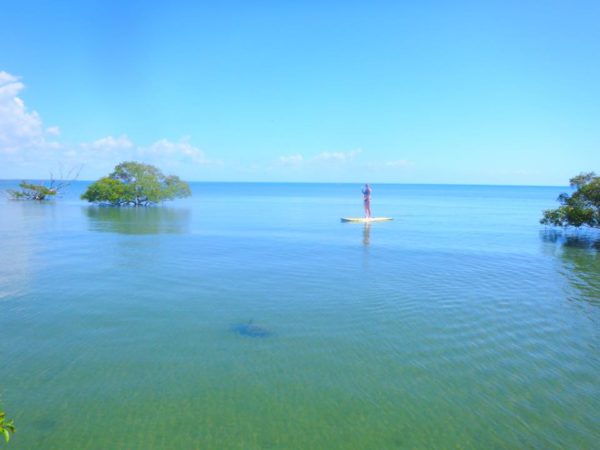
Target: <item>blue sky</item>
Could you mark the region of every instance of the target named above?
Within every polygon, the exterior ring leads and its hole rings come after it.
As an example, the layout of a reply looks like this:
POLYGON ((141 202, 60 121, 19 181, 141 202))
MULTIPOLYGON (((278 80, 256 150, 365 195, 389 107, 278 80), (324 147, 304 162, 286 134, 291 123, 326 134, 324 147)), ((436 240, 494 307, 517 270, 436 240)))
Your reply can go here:
POLYGON ((189 180, 230 181, 299 181, 564 185, 572 174, 600 168, 600 1, 401 2, 397 1, 210 2, 94 1, 82 2, 21 0, 0 5, 0 178, 45 177, 51 170, 83 164, 81 179, 92 179, 104 175, 121 160, 134 159, 149 162, 189 180))

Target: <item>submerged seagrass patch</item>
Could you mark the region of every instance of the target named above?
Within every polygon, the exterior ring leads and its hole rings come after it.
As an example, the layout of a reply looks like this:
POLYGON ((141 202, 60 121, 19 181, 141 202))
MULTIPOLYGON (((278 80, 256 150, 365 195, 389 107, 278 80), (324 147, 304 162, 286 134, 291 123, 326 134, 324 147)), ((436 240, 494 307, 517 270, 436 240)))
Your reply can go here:
POLYGON ((256 338, 265 338, 270 336, 273 334, 271 330, 261 325, 253 323, 252 320, 248 322, 234 324, 231 328, 232 331, 240 336, 256 338))

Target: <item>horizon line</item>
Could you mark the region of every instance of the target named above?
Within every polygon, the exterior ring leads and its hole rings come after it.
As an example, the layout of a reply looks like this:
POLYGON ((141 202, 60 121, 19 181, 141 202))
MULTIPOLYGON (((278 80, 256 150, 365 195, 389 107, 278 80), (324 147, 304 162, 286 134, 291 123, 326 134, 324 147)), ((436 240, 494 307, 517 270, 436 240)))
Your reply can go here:
MULTIPOLYGON (((370 182, 371 185, 396 185, 419 186, 468 186, 491 187, 546 187, 569 188, 569 185, 553 185, 531 184, 495 184, 473 183, 435 183, 417 182, 413 183, 391 182, 370 182)), ((185 180, 181 180, 190 183, 203 183, 226 184, 328 184, 335 185, 346 184, 348 185, 353 184, 364 185, 364 182, 359 182, 345 181, 341 182, 325 181, 234 181, 185 180)), ((8 179, 0 178, 0 182, 12 182, 33 181, 46 182, 51 180, 48 178, 28 178, 30 179, 14 178, 8 179)), ((91 183, 98 180, 76 179, 71 182, 87 182, 91 183)), ((56 179, 53 181, 67 181, 69 180, 56 179)))

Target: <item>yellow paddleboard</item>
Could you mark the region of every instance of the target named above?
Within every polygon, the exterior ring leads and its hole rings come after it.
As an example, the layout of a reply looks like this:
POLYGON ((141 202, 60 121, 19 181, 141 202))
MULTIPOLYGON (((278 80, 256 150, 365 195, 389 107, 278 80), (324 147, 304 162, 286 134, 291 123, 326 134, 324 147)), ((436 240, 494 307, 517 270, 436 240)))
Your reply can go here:
POLYGON ((352 222, 369 223, 373 222, 390 221, 394 218, 386 217, 358 218, 348 217, 344 217, 346 218, 341 218, 341 222, 352 222))

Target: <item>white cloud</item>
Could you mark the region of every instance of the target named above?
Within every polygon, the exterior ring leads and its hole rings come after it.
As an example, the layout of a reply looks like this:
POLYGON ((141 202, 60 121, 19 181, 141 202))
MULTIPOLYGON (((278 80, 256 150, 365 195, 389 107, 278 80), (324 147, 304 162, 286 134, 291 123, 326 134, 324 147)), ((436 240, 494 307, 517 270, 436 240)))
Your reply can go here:
POLYGON ((133 160, 154 165, 162 170, 193 178, 197 176, 199 168, 210 165, 215 167, 220 162, 207 159, 203 151, 191 144, 188 138, 183 138, 178 141, 171 141, 167 139, 160 139, 147 146, 137 144, 124 135, 118 137, 108 136, 89 143, 82 143, 74 150, 63 152, 69 164, 84 163, 87 169, 85 176, 93 178, 111 171, 113 167, 121 162, 133 160))
POLYGON ((19 79, 19 78, 8 73, 4 71, 0 71, 0 97, 14 98, 24 87, 23 83, 19 79))
POLYGON ((28 111, 23 101, 18 95, 25 87, 19 78, 4 71, 0 71, 0 153, 9 154, 15 154, 23 150, 35 148, 36 149, 57 148, 59 144, 47 140, 48 136, 55 134, 56 129, 52 127, 52 131, 48 132, 44 129, 42 121, 37 112, 33 111, 28 111))
POLYGON ((108 136, 97 140, 89 144, 84 143, 82 146, 84 148, 88 148, 101 151, 111 151, 129 149, 134 147, 134 145, 127 136, 123 135, 115 139, 113 136, 108 136))
POLYGON ((294 155, 282 156, 279 159, 280 166, 281 165, 286 166, 297 167, 303 164, 304 160, 304 158, 302 154, 292 154, 294 155))
POLYGON ((166 139, 162 139, 157 141, 148 147, 139 147, 137 153, 141 158, 149 158, 155 160, 164 160, 169 163, 177 162, 188 163, 193 163, 199 165, 205 165, 211 163, 205 156, 204 152, 190 143, 189 138, 185 137, 178 142, 173 142, 166 139))
POLYGON ((0 71, 0 86, 10 83, 18 81, 18 78, 4 71, 0 71))
POLYGON ((178 141, 160 139, 149 145, 138 145, 125 135, 115 136, 110 135, 96 140, 75 145, 66 144, 59 142, 60 130, 58 126, 45 126, 37 112, 28 110, 24 102, 18 95, 25 87, 20 78, 4 71, 0 71, 0 166, 3 170, 0 177, 41 177, 56 164, 67 167, 86 166, 84 176, 92 178, 103 174, 122 161, 137 160, 178 172, 185 172, 190 176, 196 176, 198 166, 219 165, 219 161, 209 160, 202 150, 192 145, 189 138, 183 138, 178 141), (35 170, 42 171, 33 174, 35 170))
POLYGON ((106 136, 90 143, 81 143, 79 152, 69 152, 70 156, 78 155, 87 160, 101 159, 105 160, 109 159, 117 163, 122 161, 134 159, 157 165, 165 165, 174 166, 178 164, 195 165, 204 165, 212 163, 205 156, 204 152, 190 143, 189 138, 183 138, 176 142, 162 138, 148 146, 137 145, 126 136, 122 135, 118 137, 106 136))
POLYGON ((313 161, 318 162, 346 162, 354 160, 357 155, 361 153, 360 149, 350 151, 346 152, 324 152, 320 153, 313 158, 313 161))

